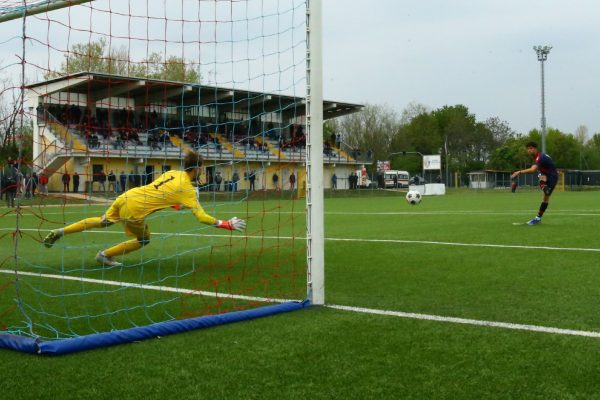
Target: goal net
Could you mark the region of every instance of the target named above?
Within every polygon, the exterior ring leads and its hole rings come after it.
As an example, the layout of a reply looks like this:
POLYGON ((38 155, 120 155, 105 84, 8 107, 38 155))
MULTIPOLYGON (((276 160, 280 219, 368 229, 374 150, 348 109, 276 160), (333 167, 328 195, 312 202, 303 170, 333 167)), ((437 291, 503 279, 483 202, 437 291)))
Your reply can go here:
MULTIPOLYGON (((138 0, 98 1, 0 1, 3 59, 0 63, 3 201, 0 237, 0 346, 30 352, 61 353, 142 339, 300 308, 307 304, 307 212, 318 198, 306 172, 315 161, 306 142, 310 132, 310 80, 307 74, 307 20, 307 1, 295 0, 138 0), (125 193, 151 184, 158 188, 162 174, 185 169, 184 159, 192 150, 202 158, 194 193, 206 213, 224 222, 236 216, 248 222, 245 232, 222 230, 198 221, 188 208, 176 204, 144 216, 141 245, 111 257, 115 264, 106 264, 97 254, 137 235, 130 225, 119 223, 107 227, 97 224, 48 244, 47 235, 79 221, 96 221, 125 193)), ((319 258, 314 249, 308 252, 308 264, 319 258)), ((309 245, 319 237, 308 232, 309 245)))

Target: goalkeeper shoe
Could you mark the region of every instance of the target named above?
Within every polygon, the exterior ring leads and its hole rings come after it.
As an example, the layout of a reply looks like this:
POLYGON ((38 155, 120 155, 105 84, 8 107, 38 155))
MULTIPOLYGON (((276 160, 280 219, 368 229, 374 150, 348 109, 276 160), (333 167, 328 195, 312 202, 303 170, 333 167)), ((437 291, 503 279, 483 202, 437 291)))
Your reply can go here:
POLYGON ((527 222, 528 225, 536 225, 541 223, 541 218, 536 216, 536 217, 527 222))
POLYGON ((62 235, 56 231, 52 230, 43 240, 43 244, 48 248, 51 248, 56 241, 60 239, 62 235))
POLYGON ((106 266, 117 267, 123 266, 123 264, 115 260, 111 257, 105 255, 103 251, 100 251, 96 256, 96 261, 101 264, 106 266))

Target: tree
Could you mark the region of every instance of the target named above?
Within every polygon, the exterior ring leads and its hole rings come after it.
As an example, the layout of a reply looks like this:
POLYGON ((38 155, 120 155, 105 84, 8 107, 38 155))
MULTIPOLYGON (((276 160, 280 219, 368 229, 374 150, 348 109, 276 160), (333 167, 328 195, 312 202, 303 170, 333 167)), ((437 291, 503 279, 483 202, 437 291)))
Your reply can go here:
POLYGON ((491 132, 494 142, 495 147, 499 146, 505 143, 508 139, 516 136, 516 132, 511 128, 506 121, 502 121, 497 117, 492 117, 487 119, 484 123, 489 131, 491 132))
POLYGON ((28 162, 31 161, 33 140, 32 135, 33 128, 31 119, 26 113, 22 112, 22 98, 23 92, 20 88, 20 84, 16 84, 9 77, 3 77, 0 80, 0 164, 3 164, 10 157, 14 159, 20 158, 28 162))
POLYGON ((390 141, 400 126, 395 112, 386 106, 367 104, 360 112, 348 115, 340 118, 335 129, 344 133, 345 141, 350 147, 360 149, 363 154, 370 150, 372 153, 372 161, 387 159, 390 152, 390 141))
POLYGON ((400 124, 403 125, 409 124, 413 119, 419 115, 423 114, 427 114, 432 111, 426 106, 422 104, 415 102, 410 102, 405 108, 402 112, 400 120, 400 124))
POLYGON ((151 53, 145 58, 137 62, 130 59, 128 51, 125 47, 109 48, 105 39, 101 38, 97 41, 74 44, 66 55, 58 71, 52 71, 45 75, 47 79, 84 71, 154 79, 168 80, 180 82, 199 83, 202 78, 190 62, 181 57, 171 55, 166 57, 156 52, 151 53))
POLYGON ((504 171, 512 171, 525 168, 531 166, 531 160, 526 151, 525 146, 527 139, 519 137, 509 137, 503 144, 493 150, 487 163, 486 168, 504 171))

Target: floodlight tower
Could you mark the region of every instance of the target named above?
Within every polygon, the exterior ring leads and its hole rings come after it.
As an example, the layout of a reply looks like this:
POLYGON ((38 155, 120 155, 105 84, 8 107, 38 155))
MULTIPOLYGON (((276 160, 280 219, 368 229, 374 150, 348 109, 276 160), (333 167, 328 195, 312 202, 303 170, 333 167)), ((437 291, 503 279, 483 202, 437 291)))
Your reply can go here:
POLYGON ((546 153, 546 129, 545 106, 545 91, 544 68, 544 63, 547 59, 548 55, 553 46, 534 46, 533 48, 537 55, 538 61, 540 61, 541 67, 541 126, 542 148, 542 152, 546 153))

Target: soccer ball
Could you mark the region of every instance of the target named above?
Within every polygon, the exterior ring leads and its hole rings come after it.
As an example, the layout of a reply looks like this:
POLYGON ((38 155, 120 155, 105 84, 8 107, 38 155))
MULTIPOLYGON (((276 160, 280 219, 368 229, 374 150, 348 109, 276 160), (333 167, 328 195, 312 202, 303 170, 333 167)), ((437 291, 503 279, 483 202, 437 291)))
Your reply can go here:
POLYGON ((413 205, 417 205, 421 202, 422 198, 421 193, 415 190, 411 190, 407 193, 406 197, 406 201, 410 204, 413 205))

